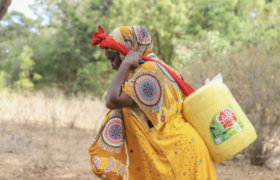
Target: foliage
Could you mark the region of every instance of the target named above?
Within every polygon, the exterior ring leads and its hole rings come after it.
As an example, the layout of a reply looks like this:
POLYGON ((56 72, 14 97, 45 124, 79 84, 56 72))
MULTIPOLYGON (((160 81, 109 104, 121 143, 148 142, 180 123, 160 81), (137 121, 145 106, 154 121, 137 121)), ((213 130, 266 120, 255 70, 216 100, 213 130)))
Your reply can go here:
POLYGON ((174 53, 174 49, 175 40, 181 37, 181 35, 186 33, 187 31, 186 27, 189 21, 187 17, 188 17, 188 9, 192 3, 191 1, 184 1, 178 0, 172 1, 170 0, 162 1, 146 0, 148 1, 135 0, 131 1, 115 0, 111 8, 110 15, 109 23, 111 28, 115 28, 119 26, 130 26, 137 25, 142 26, 148 30, 154 42, 154 50, 158 57, 167 62, 171 63, 174 53))
POLYGON ((202 38, 195 41, 191 41, 187 44, 186 45, 184 41, 178 41, 175 52, 177 56, 176 57, 172 62, 172 63, 175 67, 182 68, 188 64, 190 63, 199 62, 203 62, 207 60, 212 59, 217 62, 217 61, 221 61, 225 58, 227 54, 227 50, 231 49, 230 48, 230 44, 229 41, 221 37, 219 31, 209 31, 203 35, 202 38))
POLYGON ((40 14, 37 20, 28 19, 22 13, 14 12, 6 15, 0 27, 0 37, 4 40, 1 44, 1 50, 0 57, 2 61, 0 63, 1 67, 7 71, 7 84, 11 86, 18 80, 19 62, 18 58, 22 50, 22 47, 26 45, 33 49, 32 59, 35 63, 33 69, 43 77, 40 80, 35 82, 35 87, 50 86, 56 86, 70 93, 87 92, 97 95, 103 93, 106 85, 112 80, 114 74, 102 53, 98 48, 92 48, 90 44, 92 36, 92 32, 97 29, 98 24, 102 16, 106 16, 107 11, 105 7, 106 2, 103 8, 100 8, 102 1, 80 1, 76 3, 69 1, 59 1, 39 0, 33 5, 34 12, 40 14), (103 66, 100 69, 99 65, 103 66))
POLYGON ((34 7, 35 11, 39 7, 44 7, 43 10, 48 15, 48 19, 41 18, 48 22, 48 27, 52 27, 52 31, 46 31, 48 38, 43 39, 46 44, 34 55, 34 59, 40 63, 39 66, 43 66, 45 68, 40 68, 40 73, 43 77, 42 85, 48 84, 51 85, 54 83, 68 92, 89 91, 96 94, 102 93, 104 82, 110 78, 111 71, 109 67, 105 65, 102 72, 103 76, 99 78, 100 74, 97 63, 104 62, 104 56, 98 56, 95 54, 100 54, 100 50, 96 48, 92 48, 90 44, 93 30, 97 29, 98 23, 103 15, 106 15, 106 8, 100 8, 102 1, 68 1, 64 0, 60 1, 38 0, 34 7), (46 57, 42 60, 42 54, 46 57), (46 67, 49 71, 45 71, 46 67))
POLYGON ((1 46, 0 65, 6 72, 6 84, 12 87, 19 77, 19 56, 24 46, 29 46, 33 51, 32 59, 35 63, 33 70, 43 77, 38 81, 34 81, 35 88, 46 86, 56 86, 70 93, 84 92, 99 95, 105 91, 114 75, 104 56, 102 51, 98 48, 90 46, 92 34, 96 30, 98 25, 102 25, 108 33, 118 26, 129 25, 141 25, 149 31, 154 41, 154 49, 157 55, 166 62, 174 65, 179 68, 191 62, 203 60, 210 57, 216 60, 224 58, 229 49, 233 48, 239 50, 252 44, 258 44, 265 48, 278 48, 280 43, 276 40, 279 34, 279 8, 277 0, 266 2, 262 0, 252 1, 246 0, 242 1, 238 0, 213 1, 199 0, 195 1, 177 0, 156 1, 152 0, 143 1, 137 0, 99 0, 95 1, 87 0, 83 1, 77 0, 37 0, 32 9, 37 16, 37 20, 32 20, 17 12, 7 13, 0 25, 1 46))
POLYGON ((33 55, 33 51, 30 47, 26 46, 25 46, 22 53, 20 54, 18 58, 19 60, 19 66, 20 70, 18 75, 19 79, 15 82, 15 87, 19 89, 31 90, 35 87, 34 86, 33 82, 39 80, 43 77, 39 74, 34 72, 31 75, 33 68, 33 67, 35 64, 31 57, 33 55), (30 76, 32 75, 32 77, 30 76))
POLYGON ((0 91, 1 91, 5 88, 6 84, 6 79, 5 78, 6 72, 4 71, 0 71, 0 91))

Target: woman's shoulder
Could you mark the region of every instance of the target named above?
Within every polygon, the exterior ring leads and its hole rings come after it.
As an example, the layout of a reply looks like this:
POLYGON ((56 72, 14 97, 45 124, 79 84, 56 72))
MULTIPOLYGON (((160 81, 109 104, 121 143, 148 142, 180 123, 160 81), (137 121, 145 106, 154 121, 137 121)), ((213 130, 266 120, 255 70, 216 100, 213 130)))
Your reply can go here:
POLYGON ((136 68, 130 72, 129 72, 130 74, 127 79, 127 81, 131 81, 131 82, 135 80, 140 77, 145 76, 146 78, 152 76, 156 78, 159 78, 157 77, 158 73, 158 70, 159 68, 157 63, 156 62, 146 61, 146 62, 140 65, 136 68))
POLYGON ((146 70, 156 70, 157 68, 157 63, 156 62, 146 61, 146 62, 138 66, 135 70, 135 71, 146 70))

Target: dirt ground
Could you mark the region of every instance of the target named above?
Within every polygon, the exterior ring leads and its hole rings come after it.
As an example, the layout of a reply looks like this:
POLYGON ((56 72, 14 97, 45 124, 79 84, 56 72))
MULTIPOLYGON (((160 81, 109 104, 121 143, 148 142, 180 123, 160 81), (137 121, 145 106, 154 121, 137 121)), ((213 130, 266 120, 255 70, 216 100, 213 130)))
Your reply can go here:
MULTIPOLYGON (((13 121, 0 123, 0 180, 96 180, 90 169, 89 160, 89 156, 87 151, 95 135, 94 131, 78 129, 62 128, 56 128, 49 126, 30 124, 27 125, 15 123, 13 121)), ((280 180, 280 170, 276 168, 272 170, 265 167, 258 167, 249 165, 249 162, 240 155, 234 159, 228 160, 220 164, 216 164, 217 180, 233 180, 237 179, 246 180, 280 180)))

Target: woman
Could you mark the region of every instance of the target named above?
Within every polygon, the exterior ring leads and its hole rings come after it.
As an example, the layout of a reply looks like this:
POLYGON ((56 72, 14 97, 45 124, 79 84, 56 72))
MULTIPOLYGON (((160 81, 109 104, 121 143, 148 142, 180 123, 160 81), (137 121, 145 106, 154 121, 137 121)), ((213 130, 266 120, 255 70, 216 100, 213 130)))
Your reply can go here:
POLYGON ((154 180, 171 180, 175 179, 180 180, 215 180, 216 176, 214 166, 208 150, 206 146, 200 137, 190 124, 183 118, 182 111, 182 103, 185 97, 175 80, 170 74, 171 71, 179 75, 175 70, 168 66, 169 72, 164 68, 165 64, 161 65, 156 62, 151 62, 147 61, 139 66, 140 56, 145 56, 162 63, 153 52, 153 42, 149 34, 144 28, 139 26, 127 27, 118 27, 109 35, 110 41, 108 41, 107 36, 99 26, 99 33, 95 33, 92 45, 96 45, 100 43, 100 47, 105 49, 105 55, 111 63, 113 69, 117 70, 117 73, 109 88, 106 102, 106 106, 110 109, 92 145, 89 150, 91 157, 92 170, 99 177, 105 179, 154 180), (123 45, 130 50, 126 56, 116 50, 118 47, 114 49, 107 47, 114 41, 123 45))

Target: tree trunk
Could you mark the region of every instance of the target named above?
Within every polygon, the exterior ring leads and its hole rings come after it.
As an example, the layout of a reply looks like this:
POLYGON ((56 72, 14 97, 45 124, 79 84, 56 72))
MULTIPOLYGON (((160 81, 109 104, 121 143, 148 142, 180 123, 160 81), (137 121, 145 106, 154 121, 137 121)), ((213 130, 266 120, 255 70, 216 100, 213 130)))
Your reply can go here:
POLYGON ((262 140, 261 138, 257 138, 255 142, 249 147, 250 161, 251 165, 260 166, 262 166, 264 162, 263 159, 262 155, 263 153, 263 149, 262 140))
POLYGON ((11 0, 0 0, 0 20, 1 20, 3 16, 4 16, 7 11, 7 10, 11 3, 11 0))
POLYGON ((265 134, 264 130, 265 126, 265 109, 263 104, 261 104, 261 109, 259 112, 259 116, 254 117, 257 118, 258 118, 255 125, 256 125, 255 127, 257 131, 258 136, 257 138, 249 148, 250 160, 251 165, 260 166, 262 166, 265 162, 266 160, 264 154, 264 138, 265 134))

